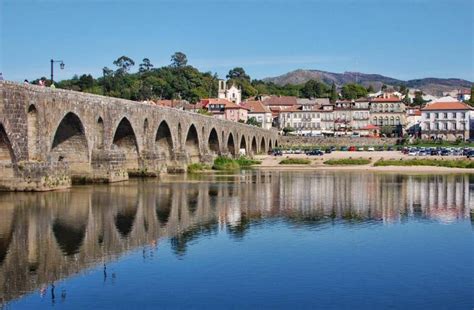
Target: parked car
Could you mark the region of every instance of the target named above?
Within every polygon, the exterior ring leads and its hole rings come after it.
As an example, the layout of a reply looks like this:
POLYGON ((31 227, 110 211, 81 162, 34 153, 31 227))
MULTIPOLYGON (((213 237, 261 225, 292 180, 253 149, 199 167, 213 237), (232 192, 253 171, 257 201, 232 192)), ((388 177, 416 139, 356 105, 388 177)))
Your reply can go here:
POLYGON ((411 156, 417 156, 418 154, 418 150, 416 149, 411 149, 408 151, 408 155, 411 156))
POLYGON ((331 154, 332 152, 331 148, 326 148, 325 151, 326 154, 331 154))
POLYGON ((469 159, 474 158, 474 150, 469 150, 471 151, 467 152, 466 157, 469 159))
POLYGON ((428 155, 428 151, 426 150, 421 150, 418 152, 418 156, 427 156, 428 155))
POLYGON ((318 149, 316 149, 314 150, 309 151, 305 154, 307 155, 312 156, 320 156, 324 155, 324 152, 318 149))
POLYGON ((354 146, 350 146, 348 150, 349 151, 356 151, 356 147, 354 146))
POLYGON ((363 147, 359 147, 358 146, 357 151, 364 151, 364 148, 363 147))
POLYGON ((436 149, 431 149, 430 151, 430 155, 432 156, 436 156, 441 155, 441 151, 435 148, 436 149))
POLYGON ((348 147, 347 146, 343 146, 339 149, 342 151, 348 151, 348 147))
POLYGON ((283 154, 281 150, 276 150, 272 152, 272 155, 275 156, 282 156, 283 154))
POLYGON ((366 150, 369 151, 375 151, 375 148, 374 147, 370 147, 366 150))
POLYGON ((392 151, 395 149, 391 146, 388 146, 387 149, 387 151, 392 151))
POLYGON ((440 155, 443 156, 449 156, 451 152, 449 151, 451 150, 445 149, 441 149, 440 155))

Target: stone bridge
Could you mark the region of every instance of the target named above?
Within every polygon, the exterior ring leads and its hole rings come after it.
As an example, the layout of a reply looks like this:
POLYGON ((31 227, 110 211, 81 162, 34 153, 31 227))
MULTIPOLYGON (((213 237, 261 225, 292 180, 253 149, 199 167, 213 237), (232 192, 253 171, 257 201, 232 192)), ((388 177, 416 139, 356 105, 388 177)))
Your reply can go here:
POLYGON ((160 172, 185 170, 187 164, 198 162, 211 162, 217 155, 237 156, 243 151, 250 156, 265 152, 278 145, 278 136, 277 132, 188 112, 126 100, 64 90, 25 85, 1 81, 0 86, 0 190, 48 190, 69 187, 73 181, 88 182, 112 182, 125 180, 134 175, 157 176, 160 172))

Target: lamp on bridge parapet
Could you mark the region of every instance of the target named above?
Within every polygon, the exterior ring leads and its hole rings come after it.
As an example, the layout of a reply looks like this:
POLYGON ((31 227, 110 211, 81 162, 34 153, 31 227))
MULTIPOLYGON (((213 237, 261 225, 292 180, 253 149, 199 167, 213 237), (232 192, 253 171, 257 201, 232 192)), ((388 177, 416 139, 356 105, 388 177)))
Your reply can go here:
POLYGON ((52 59, 50 60, 51 66, 51 84, 55 83, 54 82, 54 63, 59 62, 60 64, 60 69, 64 69, 65 65, 63 61, 61 60, 56 60, 52 59))

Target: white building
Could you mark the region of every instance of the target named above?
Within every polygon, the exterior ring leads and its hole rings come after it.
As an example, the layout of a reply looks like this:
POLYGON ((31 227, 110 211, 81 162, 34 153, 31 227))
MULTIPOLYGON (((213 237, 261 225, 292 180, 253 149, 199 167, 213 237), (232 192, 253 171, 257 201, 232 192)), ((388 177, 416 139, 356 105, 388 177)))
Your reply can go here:
POLYGON ((219 80, 218 94, 218 98, 221 99, 226 99, 236 104, 240 105, 242 98, 241 89, 232 84, 228 89, 226 81, 222 80, 219 80))
POLYGON ((273 120, 272 113, 269 107, 265 106, 261 101, 247 101, 243 103, 242 102, 242 106, 248 109, 248 117, 249 119, 253 117, 254 118, 260 123, 262 128, 267 129, 271 129, 273 120))
POLYGON ((422 121, 421 125, 422 133, 422 138, 427 139, 435 139, 450 140, 452 141, 457 139, 468 140, 470 137, 470 122, 474 115, 473 108, 466 104, 461 102, 435 102, 421 109, 422 115, 422 121))

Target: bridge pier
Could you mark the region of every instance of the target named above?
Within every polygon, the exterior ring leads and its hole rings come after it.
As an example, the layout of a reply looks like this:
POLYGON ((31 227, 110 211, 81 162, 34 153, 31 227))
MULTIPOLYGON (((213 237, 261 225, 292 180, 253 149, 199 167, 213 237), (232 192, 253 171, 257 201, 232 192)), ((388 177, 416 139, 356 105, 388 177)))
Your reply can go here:
POLYGON ((60 162, 55 163, 39 162, 20 162, 16 164, 4 165, 0 168, 0 172, 7 171, 8 168, 8 174, 2 174, 0 178, 0 191, 45 191, 69 188, 72 184, 68 164, 60 162))
MULTIPOLYGON (((97 149, 92 152, 91 164, 92 168, 92 174, 88 175, 84 175, 82 182, 86 183, 110 183, 123 181, 128 180, 129 176, 127 171, 124 166, 125 159, 125 155, 120 152, 112 150, 97 149)), ((82 181, 79 178, 78 182, 82 181)))

